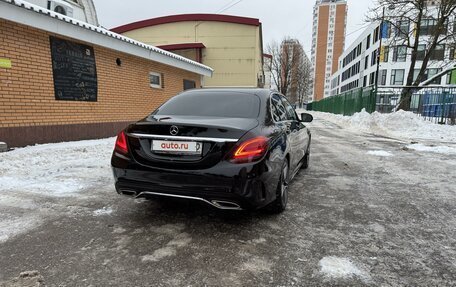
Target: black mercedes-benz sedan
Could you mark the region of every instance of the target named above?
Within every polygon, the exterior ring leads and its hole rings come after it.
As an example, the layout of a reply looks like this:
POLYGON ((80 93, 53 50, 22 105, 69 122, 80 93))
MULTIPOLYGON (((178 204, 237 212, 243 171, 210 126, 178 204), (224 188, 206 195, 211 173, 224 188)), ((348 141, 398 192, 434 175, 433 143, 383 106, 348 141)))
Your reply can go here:
POLYGON ((276 212, 282 212, 286 208, 288 200, 288 184, 300 168, 308 168, 309 162, 311 134, 304 124, 313 120, 310 114, 302 114, 300 120, 291 104, 281 94, 261 89, 197 89, 184 92, 172 98, 148 116, 119 133, 112 158, 112 163, 116 189, 119 194, 140 198, 171 197, 202 201, 217 208, 229 210, 256 209, 266 207, 276 212))

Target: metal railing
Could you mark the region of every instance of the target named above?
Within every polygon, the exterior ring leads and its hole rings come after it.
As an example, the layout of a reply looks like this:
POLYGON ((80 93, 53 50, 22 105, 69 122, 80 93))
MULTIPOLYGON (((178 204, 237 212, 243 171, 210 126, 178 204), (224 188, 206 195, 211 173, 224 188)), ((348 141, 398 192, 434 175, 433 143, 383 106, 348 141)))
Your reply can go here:
MULTIPOLYGON (((456 87, 430 86, 432 87, 420 87, 412 89, 412 96, 411 100, 410 111, 420 115, 426 120, 441 124, 456 125, 456 87)), ((390 87, 386 88, 382 88, 377 92, 376 111, 383 113, 388 113, 393 111, 398 105, 400 100, 403 87, 390 87)))
MULTIPOLYGON (((380 87, 378 91, 371 87, 367 87, 354 90, 338 95, 326 98, 317 102, 314 102, 307 106, 311 110, 347 115, 351 115, 364 109, 370 113, 376 111, 382 113, 390 113, 397 108, 400 100, 403 87, 380 87)), ((412 90, 412 95, 410 111, 420 115, 426 120, 441 124, 456 125, 456 87, 431 86, 433 87, 417 87, 412 90)))

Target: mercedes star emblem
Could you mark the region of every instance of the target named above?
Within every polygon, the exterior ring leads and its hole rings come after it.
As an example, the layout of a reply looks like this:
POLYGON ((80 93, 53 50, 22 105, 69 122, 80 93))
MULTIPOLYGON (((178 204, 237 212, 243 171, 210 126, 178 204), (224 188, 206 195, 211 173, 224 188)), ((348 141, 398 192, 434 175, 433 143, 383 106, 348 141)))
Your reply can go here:
POLYGON ((170 130, 170 134, 174 136, 178 134, 179 130, 180 129, 176 126, 171 126, 170 130))

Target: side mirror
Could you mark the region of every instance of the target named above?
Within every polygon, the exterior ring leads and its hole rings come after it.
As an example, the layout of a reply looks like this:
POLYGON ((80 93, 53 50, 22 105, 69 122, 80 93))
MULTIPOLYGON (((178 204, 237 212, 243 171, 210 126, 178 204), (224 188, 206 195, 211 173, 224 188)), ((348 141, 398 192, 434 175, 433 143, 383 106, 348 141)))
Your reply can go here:
POLYGON ((313 116, 309 114, 305 113, 302 113, 301 116, 301 122, 304 122, 309 123, 313 121, 313 116))

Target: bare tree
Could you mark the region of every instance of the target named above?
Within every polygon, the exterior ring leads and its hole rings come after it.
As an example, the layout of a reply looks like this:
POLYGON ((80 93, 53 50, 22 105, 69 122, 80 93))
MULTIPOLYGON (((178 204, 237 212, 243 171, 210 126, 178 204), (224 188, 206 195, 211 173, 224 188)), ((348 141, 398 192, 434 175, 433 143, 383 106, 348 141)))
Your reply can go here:
POLYGON ((368 17, 368 21, 380 21, 392 28, 393 37, 388 40, 386 44, 392 47, 396 47, 401 46, 406 48, 411 58, 405 85, 401 93, 401 101, 399 105, 399 109, 410 110, 411 98, 414 88, 424 81, 427 67, 429 63, 433 61, 434 56, 441 44, 450 42, 454 44, 454 38, 455 32, 453 28, 449 29, 448 25, 451 17, 454 13, 456 8, 456 0, 377 0, 377 4, 376 8, 371 9, 368 17), (414 70, 418 70, 417 75, 414 70), (425 46, 423 50, 423 43, 425 46))
POLYGON ((302 49, 303 54, 301 58, 301 62, 299 64, 297 72, 297 86, 296 93, 298 98, 298 102, 301 107, 304 102, 306 102, 309 100, 309 96, 311 96, 312 88, 311 62, 310 61, 305 54, 302 49))
POLYGON ((309 93, 311 86, 311 76, 310 72, 311 66, 310 62, 307 57, 301 44, 296 40, 288 38, 284 38, 280 44, 280 45, 276 42, 270 43, 267 48, 267 53, 272 55, 270 71, 271 70, 273 84, 277 90, 288 98, 291 103, 295 104, 297 103, 302 104, 305 98, 309 93))

